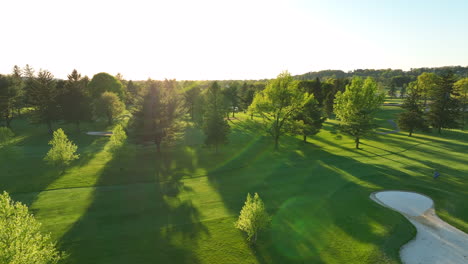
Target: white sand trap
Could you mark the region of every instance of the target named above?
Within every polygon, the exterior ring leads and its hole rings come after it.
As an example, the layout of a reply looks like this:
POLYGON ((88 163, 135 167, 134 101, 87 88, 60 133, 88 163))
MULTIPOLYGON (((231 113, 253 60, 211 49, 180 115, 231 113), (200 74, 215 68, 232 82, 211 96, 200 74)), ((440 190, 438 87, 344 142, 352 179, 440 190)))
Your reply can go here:
POLYGON ((432 199, 424 195, 410 192, 398 191, 383 191, 371 194, 371 199, 384 206, 399 212, 409 220, 417 228, 417 234, 415 238, 401 248, 400 255, 403 263, 408 264, 433 264, 437 263, 452 264, 468 264, 468 235, 443 221, 435 213, 432 199))
POLYGON ((112 136, 112 132, 87 132, 86 134, 88 135, 99 136, 112 136))

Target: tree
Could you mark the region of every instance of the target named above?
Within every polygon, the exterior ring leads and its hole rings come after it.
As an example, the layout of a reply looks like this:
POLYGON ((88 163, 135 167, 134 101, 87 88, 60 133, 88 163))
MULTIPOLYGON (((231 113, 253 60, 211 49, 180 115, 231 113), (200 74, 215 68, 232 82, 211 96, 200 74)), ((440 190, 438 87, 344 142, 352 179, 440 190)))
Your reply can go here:
POLYGON ((56 243, 52 241, 50 234, 43 234, 41 231, 41 225, 28 210, 27 206, 19 202, 14 202, 10 197, 7 192, 3 192, 0 196, 0 263, 9 263, 14 264, 18 263, 43 264, 52 264, 57 263, 64 258, 64 254, 56 249, 56 243))
POLYGON ((0 75, 0 118, 2 118, 5 122, 7 127, 10 127, 10 124, 13 118, 14 102, 14 100, 17 94, 17 92, 14 88, 12 84, 11 77, 7 76, 0 75))
POLYGON ((58 100, 57 101, 59 93, 56 86, 57 84, 53 76, 49 71, 45 70, 40 70, 37 77, 32 76, 28 76, 28 83, 26 87, 26 91, 29 104, 34 107, 33 116, 33 121, 39 123, 44 123, 48 126, 49 133, 52 133, 52 123, 58 120, 60 115, 58 100))
POLYGON ((423 73, 417 77, 417 84, 419 88, 421 91, 424 102, 424 108, 426 108, 427 104, 427 102, 432 92, 436 87, 440 81, 440 77, 433 73, 423 72, 425 73, 423 73))
POLYGON ((271 219, 266 210, 263 202, 257 193, 255 193, 254 198, 251 197, 250 193, 248 193, 247 198, 244 205, 241 210, 238 220, 235 223, 235 227, 247 233, 247 240, 255 243, 257 239, 258 232, 269 227, 271 219))
POLYGON ((107 73, 102 72, 95 75, 93 77, 88 85, 88 88, 93 99, 98 99, 105 92, 110 92, 114 93, 118 95, 121 101, 125 101, 125 92, 123 84, 119 80, 113 76, 107 73))
POLYGON ((260 114, 259 115, 263 118, 265 127, 268 133, 273 137, 275 144, 275 149, 278 149, 278 145, 280 137, 290 131, 286 128, 294 127, 289 124, 294 121, 294 117, 300 112, 311 96, 301 91, 298 87, 298 81, 295 81, 288 72, 283 72, 275 79, 269 82, 264 90, 256 94, 251 106, 249 107, 249 111, 260 114))
POLYGON ((73 69, 73 72, 68 75, 68 79, 63 86, 64 90, 60 97, 62 114, 63 118, 66 122, 74 123, 76 126, 78 131, 80 131, 80 122, 88 121, 92 119, 92 111, 90 99, 86 89, 86 85, 85 81, 77 71, 73 69))
POLYGON ((462 118, 461 123, 461 128, 464 129, 465 125, 466 113, 468 109, 468 78, 464 78, 457 81, 454 85, 455 91, 459 94, 459 98, 461 105, 462 118))
POLYGON ((390 87, 388 91, 388 95, 393 98, 397 97, 396 96, 397 87, 396 86, 393 82, 390 86, 390 87))
POLYGON ((125 105, 124 105, 116 94, 112 92, 108 92, 106 91, 101 95, 99 99, 95 101, 95 105, 94 106, 96 115, 106 117, 109 125, 111 125, 113 121, 114 118, 122 113, 125 109, 125 105))
POLYGON ((230 128, 227 122, 224 118, 223 95, 217 82, 213 82, 211 86, 208 88, 206 96, 206 107, 204 115, 203 131, 204 131, 206 137, 205 140, 205 144, 209 146, 214 146, 217 154, 219 145, 226 144, 228 140, 228 135, 230 131, 230 128))
POLYGON ((178 118, 182 115, 181 102, 176 90, 176 80, 170 80, 158 81, 148 80, 146 84, 147 86, 147 93, 145 96, 143 101, 135 115, 138 120, 137 122, 142 130, 140 134, 145 141, 149 140, 153 141, 156 145, 158 153, 160 153, 162 143, 171 141, 174 137, 179 128, 178 118))
POLYGON ((201 92, 200 88, 197 85, 189 87, 187 90, 186 89, 183 95, 184 97, 185 106, 187 109, 191 119, 193 122, 195 119, 195 114, 196 106, 200 96, 201 92))
POLYGON ((427 131, 428 129, 427 121, 424 118, 424 106, 422 101, 423 95, 421 90, 422 89, 418 87, 417 82, 411 82, 408 86, 408 93, 406 97, 402 106, 406 111, 399 114, 398 119, 398 126, 403 130, 409 131, 409 136, 411 136, 415 130, 427 131))
POLYGON ((110 138, 110 149, 114 151, 118 150, 120 148, 124 145, 127 138, 127 135, 125 131, 122 126, 123 125, 117 124, 119 125, 116 125, 112 132, 112 136, 110 138))
POLYGON ((323 123, 327 119, 323 116, 323 112, 319 105, 318 100, 315 100, 314 96, 310 96, 308 100, 304 105, 300 112, 295 116, 295 120, 299 121, 300 132, 303 136, 303 141, 307 143, 307 136, 312 136, 318 133, 322 127, 323 123))
POLYGON ((336 95, 334 112, 340 121, 340 127, 341 131, 355 138, 356 149, 359 149, 360 139, 368 134, 374 127, 373 121, 375 113, 380 108, 386 95, 378 93, 377 83, 370 77, 365 80, 359 77, 353 77, 351 84, 347 85, 345 92, 338 92, 336 95))
POLYGON ((433 87, 430 94, 432 98, 432 102, 430 105, 430 110, 428 114, 428 118, 432 126, 437 129, 440 135, 442 128, 459 128, 458 120, 460 115, 460 102, 457 98, 458 94, 454 88, 455 78, 452 72, 446 72, 440 77, 433 87))
POLYGON ((239 105, 239 98, 238 94, 239 86, 237 82, 230 82, 225 88, 223 91, 224 97, 226 100, 226 104, 228 107, 228 111, 232 112, 232 117, 234 117, 235 116, 236 108, 238 109, 239 105))
POLYGON ((61 128, 60 128, 53 132, 53 139, 48 144, 52 146, 46 155, 44 159, 45 161, 50 163, 57 167, 63 168, 71 163, 70 162, 79 158, 79 154, 75 154, 78 147, 70 141, 64 132, 61 128))
POLYGON ((402 86, 400 90, 400 98, 404 98, 406 96, 407 92, 407 86, 406 84, 402 86))

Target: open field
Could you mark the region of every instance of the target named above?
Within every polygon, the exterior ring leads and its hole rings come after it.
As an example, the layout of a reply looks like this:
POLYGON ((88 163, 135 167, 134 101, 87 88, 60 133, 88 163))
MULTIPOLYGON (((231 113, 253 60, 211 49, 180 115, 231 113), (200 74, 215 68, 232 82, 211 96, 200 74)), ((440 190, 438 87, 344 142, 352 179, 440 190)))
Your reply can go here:
MULTIPOLYGON (((468 131, 443 131, 442 135, 417 133, 411 138, 404 132, 375 136, 362 140, 362 150, 355 150, 353 140, 345 136, 339 138, 333 128, 335 121, 328 121, 321 132, 304 144, 299 138, 289 137, 282 138, 279 152, 274 152, 272 140, 257 133, 260 128, 245 115, 239 114, 231 123, 230 144, 222 148, 219 155, 203 146, 203 134, 197 129, 189 126, 175 146, 163 148, 162 154, 157 154, 154 146, 129 145, 122 153, 115 155, 106 151, 107 138, 84 135, 84 131, 106 131, 102 124, 89 124, 76 134, 73 127, 64 126, 69 137, 79 146, 80 158, 63 174, 45 164, 42 160, 48 149, 47 143, 50 138, 44 127, 35 127, 21 120, 13 122, 13 129, 16 134, 11 151, 0 150, 2 172, 0 176, 1 188, 11 193, 14 199, 26 202, 43 225, 43 229, 59 241, 59 247, 70 255, 66 263, 400 263, 398 249, 415 235, 415 229, 404 217, 369 200, 369 194, 377 190, 395 189, 413 191, 428 195, 434 200, 437 213, 443 220, 468 233, 468 164, 465 159, 468 148, 468 131), (246 242, 244 234, 233 225, 248 192, 258 192, 273 217, 271 230, 260 234, 258 244, 250 247, 246 242), (431 177, 435 168, 442 174, 436 181, 431 177)), ((378 116, 379 131, 394 130, 386 120, 395 118, 401 107, 384 107, 378 116)))

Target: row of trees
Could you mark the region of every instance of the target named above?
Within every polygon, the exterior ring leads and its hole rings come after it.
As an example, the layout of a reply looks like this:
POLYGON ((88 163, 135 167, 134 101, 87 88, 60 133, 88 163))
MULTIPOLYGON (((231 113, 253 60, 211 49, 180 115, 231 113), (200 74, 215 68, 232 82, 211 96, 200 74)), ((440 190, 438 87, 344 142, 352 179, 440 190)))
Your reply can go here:
POLYGON ((468 102, 468 78, 465 78, 457 80, 454 74, 450 71, 440 75, 432 73, 424 73, 419 76, 416 81, 412 82, 408 85, 408 93, 402 106, 406 111, 399 115, 398 123, 401 128, 408 131, 410 136, 416 131, 427 131, 431 125, 440 134, 443 128, 464 128, 465 125, 466 113, 468 102))
POLYGON ((11 75, 0 75, 0 122, 4 122, 7 127, 11 127, 11 123, 15 116, 19 116, 22 109, 31 109, 31 120, 35 123, 45 124, 52 133, 53 123, 60 120, 76 124, 79 131, 80 123, 92 120, 99 117, 106 117, 110 124, 113 118, 125 109, 124 102, 127 94, 126 89, 118 79, 106 73, 98 73, 90 81, 88 77, 80 75, 75 69, 69 76, 67 80, 57 80, 48 70, 41 70, 37 73, 28 65, 23 69, 15 66, 11 75))

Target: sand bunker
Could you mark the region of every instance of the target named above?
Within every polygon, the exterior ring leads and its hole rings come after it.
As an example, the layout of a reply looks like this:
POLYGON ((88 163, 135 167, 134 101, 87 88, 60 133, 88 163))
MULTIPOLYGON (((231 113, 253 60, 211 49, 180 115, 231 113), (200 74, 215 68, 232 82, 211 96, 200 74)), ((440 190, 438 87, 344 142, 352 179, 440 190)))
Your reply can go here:
POLYGON ((112 136, 112 132, 87 132, 86 134, 88 135, 99 136, 112 136))
POLYGON ((417 229, 417 234, 415 238, 401 248, 400 255, 403 263, 408 264, 417 264, 422 263, 426 264, 439 263, 462 264, 468 263, 468 235, 443 221, 435 213, 432 199, 424 195, 410 192, 396 191, 384 191, 371 194, 371 198, 378 203, 393 210, 397 211, 407 218, 417 229))

